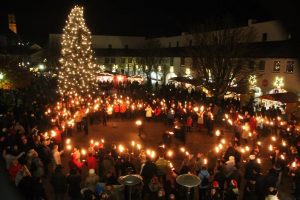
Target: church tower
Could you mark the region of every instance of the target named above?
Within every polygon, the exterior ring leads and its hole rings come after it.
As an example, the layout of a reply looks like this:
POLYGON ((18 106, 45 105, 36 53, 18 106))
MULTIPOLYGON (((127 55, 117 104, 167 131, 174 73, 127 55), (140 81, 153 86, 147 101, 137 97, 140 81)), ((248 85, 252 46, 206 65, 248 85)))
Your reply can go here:
POLYGON ((15 33, 17 34, 17 28, 16 24, 15 15, 13 14, 8 14, 8 21, 9 29, 15 33))

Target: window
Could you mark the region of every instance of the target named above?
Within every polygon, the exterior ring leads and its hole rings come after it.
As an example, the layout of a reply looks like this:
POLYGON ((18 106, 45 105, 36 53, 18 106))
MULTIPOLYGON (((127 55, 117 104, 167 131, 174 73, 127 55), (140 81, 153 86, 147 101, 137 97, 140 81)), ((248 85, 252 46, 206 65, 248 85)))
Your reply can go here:
POLYGON ((108 62, 109 64, 110 59, 111 58, 106 57, 105 60, 106 65, 108 62))
POLYGON ((263 42, 267 41, 267 33, 263 33, 262 36, 262 40, 263 42))
POLYGON ((109 43, 108 48, 111 49, 112 47, 111 43, 110 45, 109 43))
POLYGON ((128 63, 132 63, 132 58, 128 58, 128 63))
POLYGON ((259 61, 259 64, 258 69, 261 71, 265 71, 265 62, 266 61, 263 60, 259 61))
POLYGON ((128 49, 128 44, 126 44, 124 48, 127 49, 128 49))
POLYGON ((121 58, 121 63, 124 64, 125 62, 125 58, 121 58))
POLYGON ((177 40, 176 47, 179 47, 179 42, 177 40))
POLYGON ((293 73, 294 71, 295 66, 295 62, 293 61, 287 61, 286 70, 287 73, 293 73))
POLYGON ((111 63, 115 64, 115 58, 111 58, 111 63))
POLYGON ((192 46, 192 40, 189 41, 189 46, 192 46))
POLYGON ((172 44, 171 46, 171 42, 169 42, 169 48, 171 48, 172 44))
POLYGON ((273 72, 280 72, 280 61, 274 61, 273 72))
POLYGON ((183 57, 181 57, 181 63, 180 63, 183 68, 185 64, 185 58, 183 57))
POLYGON ((251 60, 249 62, 249 69, 252 69, 253 71, 255 64, 255 62, 251 60))
POLYGON ((170 57, 170 66, 173 66, 174 64, 174 58, 172 57, 170 57))

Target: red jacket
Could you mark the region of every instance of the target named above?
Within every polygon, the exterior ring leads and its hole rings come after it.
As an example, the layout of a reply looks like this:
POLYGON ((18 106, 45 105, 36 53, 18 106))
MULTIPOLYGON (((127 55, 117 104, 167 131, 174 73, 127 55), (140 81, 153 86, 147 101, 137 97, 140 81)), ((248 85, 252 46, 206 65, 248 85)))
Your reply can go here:
POLYGON ((154 112, 155 116, 159 116, 161 113, 161 109, 162 108, 158 107, 154 109, 156 110, 154 112))
POLYGON ((97 159, 93 156, 87 156, 86 160, 88 168, 88 169, 92 169, 97 170, 97 159))
POLYGON ((193 123, 192 117, 188 117, 186 123, 187 126, 192 126, 192 121, 193 123))
POLYGON ((14 183, 17 174, 20 170, 21 169, 21 165, 19 164, 15 165, 11 165, 8 170, 8 172, 10 176, 11 181, 13 181, 14 183))
POLYGON ((127 108, 126 107, 125 103, 124 105, 123 103, 120 107, 120 111, 121 113, 125 113, 127 108))
POLYGON ((119 113, 120 111, 120 106, 117 104, 115 104, 114 107, 114 111, 115 113, 119 113))

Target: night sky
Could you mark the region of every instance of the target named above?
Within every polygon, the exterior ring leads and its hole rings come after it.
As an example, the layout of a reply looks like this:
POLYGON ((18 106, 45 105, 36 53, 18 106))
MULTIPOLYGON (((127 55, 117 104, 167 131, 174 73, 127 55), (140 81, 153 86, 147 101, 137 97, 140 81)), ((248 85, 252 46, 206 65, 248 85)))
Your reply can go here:
POLYGON ((1 25, 5 24, 7 20, 5 17, 8 13, 14 13, 16 16, 18 32, 24 39, 42 44, 46 44, 49 33, 61 33, 67 16, 71 9, 76 3, 85 7, 85 16, 87 24, 93 34, 130 35, 161 36, 165 36, 178 34, 183 31, 187 31, 189 25, 214 17, 221 17, 225 15, 232 16, 238 24, 247 24, 247 19, 252 18, 262 21, 272 19, 281 19, 289 30, 293 31, 297 31, 297 6, 288 3, 289 1, 280 2, 280 4, 273 1, 259 0, 237 1, 213 0, 205 1, 201 0, 195 1, 185 0, 178 2, 161 0, 161 2, 157 1, 141 1, 125 0, 121 1, 111 0, 72 0, 42 0, 38 1, 32 0, 0 0, 1 25))

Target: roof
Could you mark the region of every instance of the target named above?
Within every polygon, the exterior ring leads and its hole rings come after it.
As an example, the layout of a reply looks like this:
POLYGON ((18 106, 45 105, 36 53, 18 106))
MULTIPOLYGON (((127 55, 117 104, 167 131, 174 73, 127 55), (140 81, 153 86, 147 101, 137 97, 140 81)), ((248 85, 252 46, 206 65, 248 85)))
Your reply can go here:
POLYGON ((298 98, 297 94, 296 94, 292 92, 288 92, 284 93, 268 94, 260 96, 259 98, 264 99, 275 101, 278 101, 284 103, 296 103, 298 102, 298 98))

